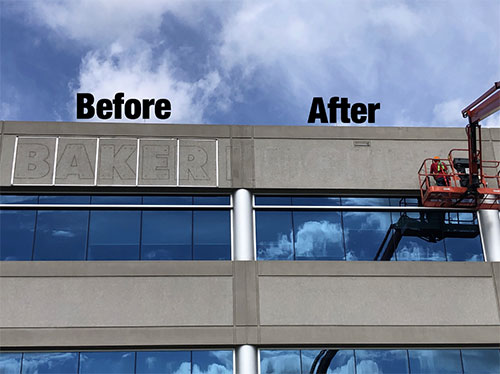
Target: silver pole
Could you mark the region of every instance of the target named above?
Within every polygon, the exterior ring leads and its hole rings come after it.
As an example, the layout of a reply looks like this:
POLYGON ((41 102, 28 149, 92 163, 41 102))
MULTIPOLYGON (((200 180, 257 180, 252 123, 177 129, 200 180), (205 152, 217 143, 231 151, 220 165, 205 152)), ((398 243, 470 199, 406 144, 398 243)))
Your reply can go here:
POLYGON ((233 218, 234 248, 234 260, 239 261, 251 261, 255 260, 254 256, 253 233, 252 195, 247 189, 239 189, 234 192, 233 198, 234 210, 233 218))
POLYGON ((481 237, 484 250, 485 256, 486 261, 491 262, 500 262, 500 214, 498 210, 479 210, 479 221, 481 233, 481 237))
POLYGON ((257 347, 250 345, 244 345, 236 348, 236 374, 258 374, 257 357, 257 347))

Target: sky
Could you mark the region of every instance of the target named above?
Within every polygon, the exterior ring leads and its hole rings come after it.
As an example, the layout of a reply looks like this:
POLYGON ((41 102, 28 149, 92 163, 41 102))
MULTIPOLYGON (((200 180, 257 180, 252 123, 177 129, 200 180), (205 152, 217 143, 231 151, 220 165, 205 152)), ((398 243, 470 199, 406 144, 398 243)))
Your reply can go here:
MULTIPOLYGON (((134 120, 140 122, 271 125, 306 125, 313 97, 323 97, 326 103, 332 96, 347 97, 350 103, 381 103, 376 115, 374 126, 466 126, 467 120, 461 117, 460 111, 500 79, 500 0, 230 0, 142 0, 0 0, 0 120, 39 121, 76 121, 76 92, 90 92, 97 98, 113 98, 116 92, 125 92, 125 99, 168 98, 172 105, 172 115, 166 120, 134 120)), ((500 128, 500 112, 483 122, 483 126, 500 128)))

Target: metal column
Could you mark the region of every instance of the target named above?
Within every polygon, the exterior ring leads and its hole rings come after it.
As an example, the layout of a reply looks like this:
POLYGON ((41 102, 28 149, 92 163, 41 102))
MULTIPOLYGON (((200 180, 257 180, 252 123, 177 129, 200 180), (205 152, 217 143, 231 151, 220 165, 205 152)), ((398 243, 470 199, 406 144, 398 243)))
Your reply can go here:
POLYGON ((236 374, 258 374, 257 357, 257 347, 250 345, 244 345, 236 348, 236 374))
POLYGON ((238 189, 233 196, 234 211, 233 216, 234 251, 234 260, 239 261, 250 261, 255 260, 253 240, 253 223, 252 194, 247 189, 238 189))
POLYGON ((500 216, 498 210, 479 210, 479 223, 480 225, 482 242, 486 258, 486 261, 492 262, 493 261, 500 261, 500 216))

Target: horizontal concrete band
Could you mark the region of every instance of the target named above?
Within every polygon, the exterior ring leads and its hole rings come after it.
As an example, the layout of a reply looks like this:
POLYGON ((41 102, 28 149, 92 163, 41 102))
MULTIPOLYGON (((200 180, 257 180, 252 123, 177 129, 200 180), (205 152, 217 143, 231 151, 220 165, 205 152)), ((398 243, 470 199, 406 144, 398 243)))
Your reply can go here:
MULTIPOLYGON (((424 159, 436 156, 446 158, 450 149, 468 147, 463 128, 340 127, 274 126, 230 126, 93 123, 24 123, 5 122, 1 141, 0 186, 20 185, 61 186, 103 186, 149 188, 156 186, 174 188, 178 186, 202 186, 214 188, 279 189, 317 189, 340 191, 381 191, 387 193, 404 190, 418 191, 419 183, 417 173, 424 159), (46 137, 33 141, 32 137, 46 137)), ((483 151, 484 159, 500 159, 500 129, 483 129, 483 151)))
POLYGON ((277 327, 193 327, 103 328, 11 329, 0 329, 1 349, 99 349, 108 348, 127 349, 142 348, 149 349, 193 347, 197 348, 234 347, 244 344, 250 344, 262 347, 317 347, 324 346, 353 347, 382 347, 451 346, 470 346, 474 345, 495 346, 500 345, 500 326, 328 326, 314 327, 306 326, 281 326, 277 327))

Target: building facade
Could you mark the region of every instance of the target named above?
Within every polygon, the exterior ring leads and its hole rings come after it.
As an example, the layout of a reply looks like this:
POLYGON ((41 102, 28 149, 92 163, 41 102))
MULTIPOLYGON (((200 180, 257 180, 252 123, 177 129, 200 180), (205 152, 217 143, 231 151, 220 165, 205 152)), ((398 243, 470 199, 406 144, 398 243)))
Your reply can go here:
MULTIPOLYGON (((421 207, 417 172, 424 159, 438 155, 444 159, 451 148, 467 148, 466 134, 462 128, 331 127, 2 122, 0 161, 1 210, 0 215, 0 373, 62 372, 83 373, 283 373, 498 373, 500 366, 500 221, 499 211, 421 207)), ((500 129, 483 129, 483 158, 500 160, 500 129)))

